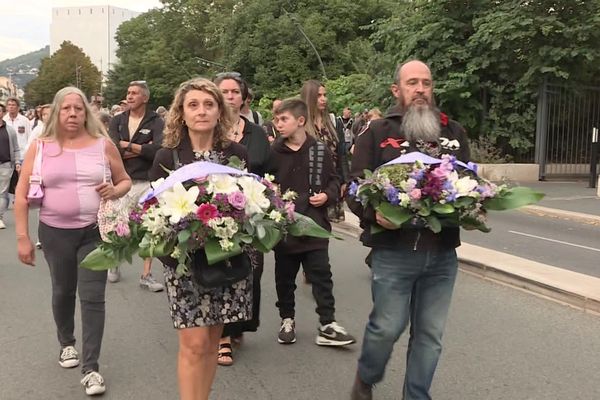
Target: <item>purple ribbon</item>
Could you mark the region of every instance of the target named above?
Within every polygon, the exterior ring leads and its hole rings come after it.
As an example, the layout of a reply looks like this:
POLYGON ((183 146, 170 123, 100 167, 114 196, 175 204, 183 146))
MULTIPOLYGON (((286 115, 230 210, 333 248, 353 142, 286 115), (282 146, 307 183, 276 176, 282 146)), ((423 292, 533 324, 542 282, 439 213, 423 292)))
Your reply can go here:
POLYGON ((195 179, 203 178, 209 175, 218 174, 224 174, 240 176, 252 176, 258 178, 256 175, 230 167, 214 163, 203 161, 199 161, 184 166, 172 172, 161 185, 153 190, 151 189, 144 195, 140 198, 139 202, 142 203, 152 198, 169 189, 179 182, 180 183, 195 179))
MULTIPOLYGON (((381 167, 393 165, 398 164, 414 164, 417 160, 427 165, 431 165, 440 164, 442 160, 427 155, 419 152, 410 152, 394 159, 382 165, 381 167)), ((465 163, 461 161, 456 160, 456 164, 468 169, 477 174, 478 167, 476 163, 471 162, 465 163)))

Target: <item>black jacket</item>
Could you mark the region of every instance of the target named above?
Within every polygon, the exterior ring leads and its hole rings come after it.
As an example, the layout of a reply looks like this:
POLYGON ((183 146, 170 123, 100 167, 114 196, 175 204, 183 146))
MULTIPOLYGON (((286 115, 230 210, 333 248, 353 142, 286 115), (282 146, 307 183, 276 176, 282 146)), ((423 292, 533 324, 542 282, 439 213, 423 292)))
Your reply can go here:
POLYGON ((270 145, 265 132, 260 126, 248 121, 245 117, 240 117, 245 119, 245 123, 243 132, 243 136, 239 143, 245 146, 248 152, 248 171, 260 176, 264 175, 270 152, 270 145))
POLYGON ((164 121, 153 111, 147 110, 135 133, 130 139, 128 123, 130 112, 128 111, 115 116, 112 120, 109 127, 109 134, 112 140, 116 143, 118 148, 121 149, 118 143, 120 140, 129 141, 142 146, 141 154, 137 157, 123 160, 126 172, 132 179, 143 180, 149 180, 148 176, 148 172, 153 163, 154 158, 157 152, 161 147, 163 139, 164 121))
MULTIPOLYGON (((406 152, 419 151, 413 142, 407 148, 398 144, 405 139, 401 129, 402 114, 398 107, 393 107, 383 119, 372 121, 368 129, 358 137, 352 161, 351 178, 355 179, 364 177, 364 169, 373 171, 379 166, 398 157, 406 152)), ((360 202, 356 201, 356 197, 348 196, 347 203, 352 212, 360 218, 363 231, 361 238, 362 243, 369 247, 375 247, 423 249, 437 249, 454 248, 460 246, 459 228, 444 228, 437 235, 427 228, 402 228, 395 230, 389 230, 373 235, 369 232, 372 225, 376 223, 374 208, 368 206, 363 208, 360 202)), ((465 129, 455 121, 448 119, 446 115, 441 114, 441 130, 439 143, 430 144, 440 154, 451 154, 456 156, 458 160, 465 162, 470 161, 470 154, 467 135, 465 129), (459 149, 448 145, 449 141, 456 145, 455 139, 459 144, 459 149)))
MULTIPOLYGON (((309 217, 322 227, 331 232, 331 225, 327 215, 327 207, 337 201, 340 190, 340 179, 336 173, 330 151, 326 147, 321 178, 322 186, 321 191, 327 194, 328 198, 325 204, 319 207, 312 206, 309 202, 310 193, 309 170, 309 152, 311 147, 316 144, 316 139, 308 135, 305 143, 296 151, 289 148, 285 143, 285 139, 280 137, 273 143, 267 171, 275 176, 275 182, 280 185, 281 193, 285 193, 289 189, 299 194, 295 202, 295 210, 299 213, 309 217)), ((288 235, 286 239, 282 241, 274 249, 283 253, 299 253, 328 247, 328 239, 323 239, 307 237, 295 237, 288 235)))

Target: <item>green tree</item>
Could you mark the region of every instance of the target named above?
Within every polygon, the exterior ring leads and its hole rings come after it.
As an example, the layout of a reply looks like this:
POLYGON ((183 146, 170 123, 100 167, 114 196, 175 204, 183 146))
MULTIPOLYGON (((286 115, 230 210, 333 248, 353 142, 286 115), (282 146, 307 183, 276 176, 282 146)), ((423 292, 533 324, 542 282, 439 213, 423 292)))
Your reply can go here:
MULTIPOLYGON (((435 1, 417 0, 402 3, 396 8, 392 17, 377 25, 377 31, 372 37, 374 47, 381 50, 380 59, 385 71, 392 71, 397 63, 413 58, 418 58, 430 64, 436 83, 435 93, 442 108, 466 126, 472 137, 485 136, 509 152, 526 151, 534 145, 537 94, 539 86, 545 80, 568 82, 572 85, 592 82, 598 71, 600 44, 600 0, 512 0, 491 2, 483 0, 443 0, 435 1)), ((390 85, 391 76, 379 74, 376 86, 390 85)))
POLYGON ((52 101, 56 92, 64 87, 71 85, 79 87, 88 97, 99 92, 101 87, 101 73, 92 62, 90 58, 84 53, 82 49, 74 45, 70 41, 65 41, 57 51, 49 57, 42 59, 39 73, 37 77, 26 85, 25 90, 25 99, 28 104, 34 105, 48 103, 52 101))

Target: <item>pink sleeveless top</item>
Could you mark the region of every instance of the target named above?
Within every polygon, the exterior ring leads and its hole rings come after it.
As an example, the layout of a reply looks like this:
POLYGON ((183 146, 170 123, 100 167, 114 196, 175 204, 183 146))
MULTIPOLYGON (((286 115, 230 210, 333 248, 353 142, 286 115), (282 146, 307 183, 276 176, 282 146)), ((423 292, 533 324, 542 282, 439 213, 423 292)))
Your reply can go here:
POLYGON ((97 222, 97 214, 101 198, 95 190, 96 186, 106 181, 110 182, 110 167, 109 162, 105 155, 105 138, 95 140, 93 145, 80 149, 61 149, 57 142, 44 142, 41 173, 44 191, 44 197, 40 213, 40 221, 47 225, 58 228, 69 229, 83 228, 97 222))

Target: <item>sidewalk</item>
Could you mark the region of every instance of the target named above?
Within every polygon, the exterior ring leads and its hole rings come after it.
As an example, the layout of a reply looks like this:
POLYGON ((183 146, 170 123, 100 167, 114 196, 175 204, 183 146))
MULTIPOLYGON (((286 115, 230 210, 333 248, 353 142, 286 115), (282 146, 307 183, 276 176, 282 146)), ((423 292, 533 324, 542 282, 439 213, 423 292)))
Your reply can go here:
MULTIPOLYGON (((462 270, 480 277, 497 281, 570 305, 588 312, 600 314, 600 278, 566 270, 515 256, 473 245, 464 242, 457 250, 462 270)), ((547 195, 538 205, 523 207, 521 211, 547 217, 575 220, 583 223, 600 226, 600 198, 596 196, 596 189, 588 188, 586 182, 560 182, 551 181, 528 183, 523 185, 539 190, 547 195)), ((359 219, 347 210, 345 221, 334 225, 334 229, 358 238, 362 231, 359 226, 359 219)), ((600 228, 598 235, 600 240, 600 228)))

